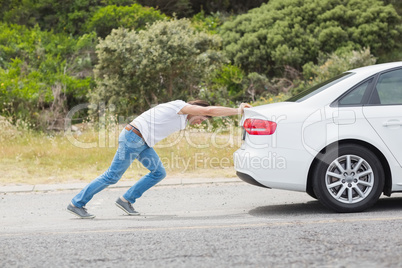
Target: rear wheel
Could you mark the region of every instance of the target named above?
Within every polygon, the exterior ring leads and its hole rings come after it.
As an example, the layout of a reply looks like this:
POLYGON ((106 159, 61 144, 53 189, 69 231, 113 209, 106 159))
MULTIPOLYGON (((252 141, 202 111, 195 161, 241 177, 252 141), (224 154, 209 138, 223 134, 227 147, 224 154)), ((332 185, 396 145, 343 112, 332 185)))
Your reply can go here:
POLYGON ((384 185, 384 172, 381 163, 374 153, 362 146, 353 144, 347 144, 329 149, 321 158, 314 173, 313 180, 313 190, 319 201, 329 208, 338 212, 357 212, 365 210, 375 204, 382 192, 384 185))

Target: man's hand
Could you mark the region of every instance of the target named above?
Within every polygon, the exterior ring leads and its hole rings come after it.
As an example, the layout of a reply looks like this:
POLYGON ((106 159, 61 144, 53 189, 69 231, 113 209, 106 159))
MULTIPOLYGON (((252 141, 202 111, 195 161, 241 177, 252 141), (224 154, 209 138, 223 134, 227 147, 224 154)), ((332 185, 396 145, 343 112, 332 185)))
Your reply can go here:
POLYGON ((238 109, 239 109, 239 114, 244 114, 244 108, 251 108, 252 106, 250 104, 246 103, 241 103, 238 109))

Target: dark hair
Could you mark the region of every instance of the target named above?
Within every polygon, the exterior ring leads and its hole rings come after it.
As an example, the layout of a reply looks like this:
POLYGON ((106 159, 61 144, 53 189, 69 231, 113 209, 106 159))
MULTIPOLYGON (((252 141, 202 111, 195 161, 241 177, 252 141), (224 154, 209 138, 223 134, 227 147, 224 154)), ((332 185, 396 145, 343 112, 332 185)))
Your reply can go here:
MULTIPOLYGON (((188 101, 187 103, 192 105, 196 105, 204 107, 206 107, 210 106, 210 103, 208 101, 202 100, 194 100, 192 101, 188 101)), ((204 117, 211 118, 212 118, 212 116, 206 116, 204 117)))
POLYGON ((192 101, 188 101, 187 103, 192 105, 196 105, 205 107, 210 106, 209 102, 204 100, 194 100, 192 101))

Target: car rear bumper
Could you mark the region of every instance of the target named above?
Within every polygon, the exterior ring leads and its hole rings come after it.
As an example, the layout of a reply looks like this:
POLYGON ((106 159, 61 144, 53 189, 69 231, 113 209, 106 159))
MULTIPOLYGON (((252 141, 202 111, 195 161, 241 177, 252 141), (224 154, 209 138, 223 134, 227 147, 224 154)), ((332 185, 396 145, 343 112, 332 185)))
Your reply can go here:
POLYGON ((301 150, 285 149, 271 149, 269 150, 265 149, 257 150, 238 149, 234 154, 234 166, 238 177, 244 181, 251 184, 268 188, 301 191, 305 191, 306 189, 309 167, 313 159, 307 152, 301 150))
POLYGON ((247 183, 257 186, 263 187, 265 188, 269 188, 270 190, 270 187, 268 187, 262 184, 257 181, 251 176, 245 173, 240 172, 236 172, 237 176, 242 180, 247 183))

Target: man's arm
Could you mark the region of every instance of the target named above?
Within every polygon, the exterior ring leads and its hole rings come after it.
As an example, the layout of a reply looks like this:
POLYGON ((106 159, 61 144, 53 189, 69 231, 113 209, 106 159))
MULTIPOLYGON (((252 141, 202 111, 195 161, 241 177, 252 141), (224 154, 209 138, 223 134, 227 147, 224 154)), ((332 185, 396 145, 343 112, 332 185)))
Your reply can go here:
POLYGON ((187 105, 180 110, 179 113, 180 114, 198 115, 205 116, 228 116, 240 114, 243 114, 244 110, 244 108, 249 108, 252 106, 246 103, 241 103, 243 104, 240 104, 239 108, 233 108, 217 106, 209 106, 205 107, 196 105, 187 105))

